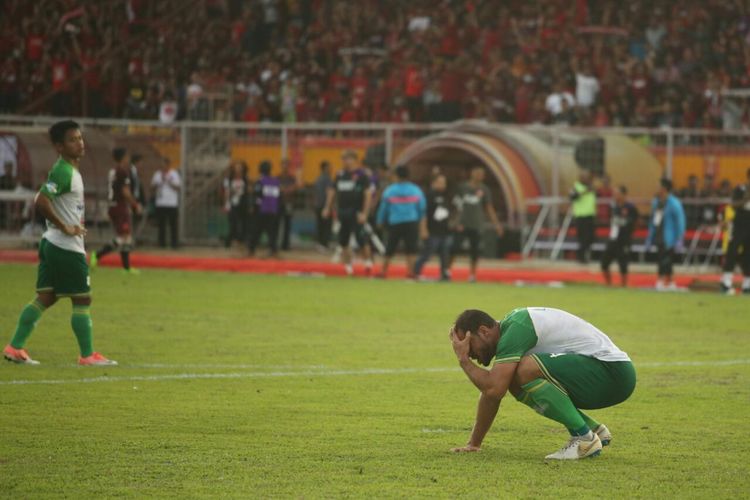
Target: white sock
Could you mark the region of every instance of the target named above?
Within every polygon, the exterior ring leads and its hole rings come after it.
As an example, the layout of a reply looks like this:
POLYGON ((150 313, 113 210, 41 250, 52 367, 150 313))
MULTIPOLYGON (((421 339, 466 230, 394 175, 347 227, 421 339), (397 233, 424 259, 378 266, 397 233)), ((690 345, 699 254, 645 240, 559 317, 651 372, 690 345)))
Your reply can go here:
POLYGON ((373 260, 371 259, 369 259, 365 261, 365 267, 369 268, 373 267, 373 260))
POLYGON ((724 272, 722 275, 721 282, 724 286, 728 288, 732 287, 733 275, 733 273, 729 272, 724 272))
POLYGON ((745 290, 746 290, 750 289, 750 276, 746 276, 743 278, 742 285, 742 289, 745 290))

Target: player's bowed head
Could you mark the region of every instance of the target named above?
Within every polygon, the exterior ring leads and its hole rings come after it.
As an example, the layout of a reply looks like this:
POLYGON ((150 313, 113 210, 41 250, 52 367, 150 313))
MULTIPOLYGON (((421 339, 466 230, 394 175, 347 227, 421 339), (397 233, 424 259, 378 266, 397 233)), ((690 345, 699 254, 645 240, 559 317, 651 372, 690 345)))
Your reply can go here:
POLYGON ((495 354, 500 335, 498 322, 488 314, 480 310, 470 309, 462 312, 456 320, 454 325, 450 328, 449 335, 454 350, 460 362, 464 357, 475 360, 485 366, 489 366, 495 354))

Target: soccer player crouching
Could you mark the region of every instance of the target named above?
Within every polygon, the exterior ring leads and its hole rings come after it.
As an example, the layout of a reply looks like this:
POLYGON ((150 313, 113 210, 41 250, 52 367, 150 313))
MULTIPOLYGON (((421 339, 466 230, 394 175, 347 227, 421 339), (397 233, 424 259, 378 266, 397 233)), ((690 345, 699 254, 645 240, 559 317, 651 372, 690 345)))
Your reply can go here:
POLYGON ((450 331, 450 338, 461 367, 474 385, 481 391, 475 423, 467 446, 452 449, 456 452, 478 451, 495 418, 502 399, 509 390, 516 399, 544 416, 564 425, 571 435, 569 442, 555 453, 548 455, 546 459, 578 459, 597 455, 613 439, 607 427, 585 414, 580 410, 606 408, 623 402, 633 393, 636 381, 635 369, 628 355, 617 347, 603 332, 584 320, 562 310, 539 307, 515 309, 499 322, 481 310, 465 310, 457 319, 450 331), (485 366, 494 365, 487 371, 473 363, 472 358, 485 366))
POLYGON ((45 217, 47 227, 39 246, 39 260, 35 300, 25 306, 20 315, 16 330, 10 343, 3 350, 4 357, 9 361, 21 364, 40 364, 29 356, 24 347, 27 340, 45 310, 55 304, 58 298, 70 297, 72 301, 71 325, 80 349, 79 365, 117 365, 93 349, 92 324, 89 308, 91 303, 89 273, 85 256, 84 237, 86 233, 84 226, 84 185, 78 168, 85 151, 84 143, 80 128, 76 122, 66 120, 54 124, 49 130, 51 142, 60 156, 50 171, 48 179, 35 198, 35 209, 45 217))

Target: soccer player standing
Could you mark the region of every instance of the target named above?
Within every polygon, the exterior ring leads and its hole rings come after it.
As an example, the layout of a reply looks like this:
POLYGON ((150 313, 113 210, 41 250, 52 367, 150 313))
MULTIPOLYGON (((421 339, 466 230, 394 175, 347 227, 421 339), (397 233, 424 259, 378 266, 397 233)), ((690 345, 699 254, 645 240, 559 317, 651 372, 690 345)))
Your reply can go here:
POLYGON ((116 365, 117 363, 94 351, 92 334, 90 283, 84 245, 84 185, 78 168, 85 151, 83 138, 78 123, 66 120, 54 124, 49 130, 49 136, 54 147, 60 155, 35 199, 35 209, 45 217, 47 228, 40 243, 36 298, 22 310, 12 342, 3 349, 4 357, 10 361, 22 364, 39 364, 29 356, 24 347, 36 324, 45 310, 53 305, 60 297, 70 297, 73 305, 71 325, 79 345, 80 353, 78 364, 83 365, 116 365))
POLYGON ((271 257, 278 257, 278 234, 281 209, 281 188, 279 179, 271 175, 272 167, 270 161, 263 161, 260 165, 259 169, 261 176, 254 186, 254 219, 253 230, 249 244, 249 251, 251 256, 255 255, 255 250, 264 232, 267 236, 271 257))
POLYGON ((458 252, 461 248, 464 238, 468 238, 470 246, 470 271, 468 281, 472 282, 476 281, 476 272, 480 253, 481 231, 484 220, 483 211, 488 216, 498 236, 503 236, 503 230, 492 203, 491 192, 484 182, 485 174, 483 167, 477 166, 471 170, 469 181, 459 186, 454 198, 454 203, 458 209, 459 217, 454 245, 454 253, 458 252))
POLYGON ((619 349, 602 331, 579 317, 558 309, 539 307, 513 309, 500 323, 483 311, 467 310, 460 314, 450 332, 453 348, 462 369, 473 384, 481 391, 475 423, 467 445, 452 450, 456 452, 478 451, 497 414, 502 399, 508 391, 520 402, 530 407, 540 414, 565 426, 571 435, 569 442, 557 452, 546 456, 546 459, 569 460, 595 456, 613 439, 609 429, 580 410, 612 407, 624 401, 633 393, 636 382, 635 370, 627 354, 619 349), (488 370, 477 366, 472 359, 485 366, 494 365, 488 370))
POLYGON ((109 207, 108 214, 115 231, 115 238, 97 251, 91 254, 90 262, 91 270, 96 267, 100 258, 119 248, 122 266, 125 271, 132 274, 138 274, 137 270, 130 267, 130 252, 133 245, 131 208, 137 216, 141 213, 142 207, 135 197, 131 188, 132 184, 132 179, 130 167, 130 156, 125 148, 114 148, 113 153, 113 158, 115 165, 109 172, 108 176, 109 188, 109 207))
POLYGON ((742 255, 741 266, 743 274, 742 294, 750 294, 750 168, 747 172, 747 183, 737 186, 732 193, 732 206, 735 212, 732 228, 732 233, 726 253, 721 282, 722 292, 729 294, 735 293, 732 283, 733 272, 736 265, 739 251, 742 246, 742 255))
POLYGON ((601 267, 606 283, 610 285, 612 280, 609 268, 614 258, 618 261, 621 277, 621 286, 627 286, 628 265, 630 260, 631 239, 633 231, 637 222, 638 212, 635 206, 627 200, 627 190, 626 186, 621 186, 615 191, 610 213, 610 232, 608 241, 602 256, 601 267))
POLYGON ((335 200, 338 207, 338 217, 340 225, 338 236, 339 243, 343 250, 343 258, 347 275, 353 275, 352 258, 349 241, 353 234, 358 244, 363 250, 367 268, 372 268, 370 246, 365 241, 364 226, 367 221, 370 209, 371 199, 370 178, 363 172, 355 171, 357 156, 354 151, 348 150, 342 154, 343 168, 336 176, 333 185, 329 188, 325 207, 322 213, 323 218, 330 216, 335 200))

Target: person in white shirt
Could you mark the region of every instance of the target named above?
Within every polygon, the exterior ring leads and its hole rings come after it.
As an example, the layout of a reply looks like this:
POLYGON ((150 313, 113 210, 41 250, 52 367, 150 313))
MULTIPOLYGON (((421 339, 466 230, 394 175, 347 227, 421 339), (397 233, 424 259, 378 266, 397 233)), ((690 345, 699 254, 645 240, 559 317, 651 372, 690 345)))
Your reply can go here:
POLYGON ((595 103, 597 95, 600 90, 599 80, 594 76, 589 61, 584 61, 579 69, 576 69, 576 94, 575 98, 578 106, 589 108, 595 103))
POLYGON ((571 93, 566 90, 566 85, 564 81, 560 80, 556 84, 552 93, 547 98, 545 104, 545 108, 553 117, 558 115, 563 112, 563 100, 567 101, 568 107, 573 107, 576 103, 575 99, 571 93))
POLYGON ((154 193, 156 214, 158 225, 159 245, 166 248, 166 229, 167 223, 170 227, 170 243, 172 248, 177 248, 178 244, 178 232, 177 227, 179 202, 181 186, 181 179, 178 170, 171 167, 169 158, 165 157, 162 160, 162 168, 154 173, 151 184, 154 193))

